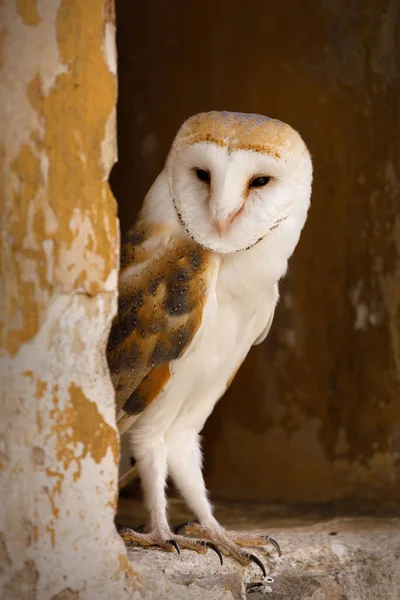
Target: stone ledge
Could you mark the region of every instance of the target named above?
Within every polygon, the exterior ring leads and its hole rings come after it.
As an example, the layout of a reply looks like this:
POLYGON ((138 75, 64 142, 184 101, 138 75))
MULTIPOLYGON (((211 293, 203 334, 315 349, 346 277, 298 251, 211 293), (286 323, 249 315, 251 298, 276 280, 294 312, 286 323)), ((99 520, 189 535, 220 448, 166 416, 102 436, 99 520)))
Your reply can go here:
MULTIPOLYGON (((262 582, 259 570, 254 564, 245 569, 227 557, 222 568, 213 552, 202 556, 184 549, 180 556, 151 549, 129 548, 128 558, 141 578, 134 600, 166 599, 183 600, 259 600, 263 599, 274 600, 400 600, 400 518, 339 518, 316 523, 287 523, 271 523, 267 530, 252 523, 251 530, 270 534, 278 539, 284 554, 280 559, 273 552, 254 551, 265 563, 272 581, 262 582)), ((244 529, 242 520, 235 528, 244 529)))

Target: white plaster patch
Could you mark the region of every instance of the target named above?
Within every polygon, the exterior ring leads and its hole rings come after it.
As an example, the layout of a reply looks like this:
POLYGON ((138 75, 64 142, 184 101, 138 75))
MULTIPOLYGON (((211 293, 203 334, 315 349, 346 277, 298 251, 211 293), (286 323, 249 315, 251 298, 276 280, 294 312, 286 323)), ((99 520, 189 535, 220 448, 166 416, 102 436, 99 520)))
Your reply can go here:
POLYGON ((107 119, 105 125, 104 137, 101 143, 101 163, 103 170, 105 180, 108 179, 110 171, 117 158, 116 126, 116 108, 114 107, 107 119))
POLYGON ((37 208, 37 196, 30 201, 27 208, 27 215, 26 234, 24 238, 22 246, 24 250, 30 249, 34 250, 38 250, 39 245, 35 238, 34 225, 34 220, 36 216, 37 208))
POLYGON ((34 292, 34 298, 39 307, 43 305, 49 298, 49 293, 46 289, 42 289, 37 273, 37 263, 36 259, 25 256, 24 255, 23 260, 20 260, 20 265, 21 279, 25 282, 29 282, 33 284, 34 292))
POLYGON ((44 250, 46 257, 47 264, 46 265, 46 278, 49 284, 53 281, 54 265, 54 242, 52 239, 42 240, 42 246, 44 250))
MULTIPOLYGON (((51 64, 48 59, 42 63, 40 71, 42 83, 42 88, 44 95, 47 95, 55 83, 56 80, 59 75, 68 71, 67 66, 61 63, 58 49, 57 36, 55 35, 48 39, 41 37, 41 41, 43 45, 43 49, 42 53, 52 55, 51 64)), ((48 23, 53 23, 55 33, 57 30, 57 17, 59 8, 61 4, 61 0, 53 0, 49 4, 48 0, 38 0, 38 10, 40 14, 44 13, 47 15, 48 23)))
POLYGON ((331 547, 332 551, 337 557, 342 565, 346 564, 349 559, 349 555, 347 549, 344 544, 336 540, 332 541, 331 542, 331 547))
POLYGON ((42 152, 40 155, 40 162, 43 179, 45 185, 46 187, 48 182, 49 168, 49 160, 47 154, 46 154, 42 152))
POLYGON ((115 38, 115 24, 111 21, 107 21, 105 25, 105 32, 103 50, 104 56, 109 70, 113 75, 117 75, 116 49, 115 38))
POLYGON ((85 284, 102 279, 103 275, 105 261, 103 257, 96 252, 97 242, 91 221, 79 208, 75 208, 69 224, 71 230, 73 234, 73 239, 70 245, 63 243, 60 246, 60 252, 59 263, 56 268, 55 276, 61 287, 65 284, 67 285, 81 275, 83 264, 92 266, 90 271, 86 273, 86 277, 85 284), (93 249, 88 249, 88 244, 92 242, 93 249))
POLYGON ((46 235, 50 236, 54 236, 58 228, 58 220, 52 208, 47 204, 43 204, 43 212, 45 223, 45 229, 46 235))
MULTIPOLYGON (((107 179, 111 169, 117 158, 116 127, 116 106, 109 115, 106 122, 105 127, 104 137, 101 143, 101 162, 103 169, 105 179, 107 179)), ((116 27, 112 21, 105 22, 105 29, 103 45, 103 54, 110 73, 116 78, 117 72, 116 45, 115 38, 116 27)))
POLYGON ((118 273, 117 269, 113 269, 109 274, 105 282, 103 287, 104 291, 111 291, 115 289, 116 289, 118 281, 118 273))
POLYGON ((41 125, 37 114, 30 102, 27 93, 27 82, 31 82, 39 73, 43 93, 47 94, 59 74, 66 71, 66 67, 60 63, 57 41, 56 23, 57 15, 61 0, 39 0, 36 6, 42 21, 37 26, 28 26, 18 16, 15 2, 6 2, 2 20, 4 27, 11 33, 7 36, 3 51, 3 61, 7 68, 2 68, 2 84, 0 88, 0 116, 5 125, 2 135, 9 157, 16 156, 22 144, 29 144, 32 129, 40 129, 41 125), (18 98, 18 111, 9 98, 18 98), (41 57, 40 63, 36 60, 39 53, 41 57), (25 57, 22 61, 21 54, 25 57), (34 48, 35 52, 30 51, 34 48))

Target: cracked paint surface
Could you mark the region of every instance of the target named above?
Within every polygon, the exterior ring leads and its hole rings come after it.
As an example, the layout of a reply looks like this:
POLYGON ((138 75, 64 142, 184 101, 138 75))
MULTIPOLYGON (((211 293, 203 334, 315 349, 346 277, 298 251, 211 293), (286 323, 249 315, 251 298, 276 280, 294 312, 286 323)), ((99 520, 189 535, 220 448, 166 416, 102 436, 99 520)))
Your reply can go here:
POLYGON ((0 35, 0 216, 1 222, 0 339, 1 409, 0 450, 0 596, 5 599, 123 599, 132 597, 135 576, 128 566, 124 546, 115 531, 114 520, 117 492, 119 442, 115 424, 114 395, 103 352, 116 303, 118 232, 115 203, 106 181, 115 157, 115 112, 116 84, 113 11, 110 1, 49 0, 0 2, 0 35))
MULTIPOLYGON (((42 3, 54 29, 54 54, 49 61, 58 60, 52 66, 28 64, 23 68, 16 68, 19 77, 25 77, 25 89, 18 89, 23 98, 21 109, 29 113, 31 127, 23 122, 18 125, 22 130, 18 149, 12 121, 7 127, 3 143, 8 147, 9 165, 6 160, 3 185, 7 192, 3 216, 3 230, 7 229, 8 243, 3 245, 3 261, 13 264, 4 283, 5 307, 1 327, 4 344, 8 351, 15 354, 23 343, 37 333, 49 300, 55 291, 67 293, 76 288, 92 296, 101 291, 115 265, 116 212, 114 200, 105 181, 103 152, 107 121, 114 108, 116 95, 114 77, 105 61, 103 49, 104 39, 100 40, 97 54, 92 51, 95 36, 103 35, 104 21, 101 2, 64 2, 42 3), (29 276, 35 264, 38 269, 37 278, 29 276), (79 54, 76 48, 76 35, 80 36, 79 54), (87 56, 91 56, 89 73, 87 56)), ((27 35, 26 47, 39 42, 47 23, 41 24, 39 19, 34 29, 27 32, 17 20, 15 36, 27 35)), ((35 3, 21 3, 25 9, 19 12, 23 22, 32 25, 35 3)), ((11 108, 12 82, 4 100, 6 116, 12 120, 11 108)), ((18 58, 10 44, 10 56, 4 57, 11 70, 18 58)), ((107 146, 112 134, 108 125, 107 146)), ((21 88, 21 80, 13 87, 21 88)), ((6 13, 12 13, 11 4, 6 13)))

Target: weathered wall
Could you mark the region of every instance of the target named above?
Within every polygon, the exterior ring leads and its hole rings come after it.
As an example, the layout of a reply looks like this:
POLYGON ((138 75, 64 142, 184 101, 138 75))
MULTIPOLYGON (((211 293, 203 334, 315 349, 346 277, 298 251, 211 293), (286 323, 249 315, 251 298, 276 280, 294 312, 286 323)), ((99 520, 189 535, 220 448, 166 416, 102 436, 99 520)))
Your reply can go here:
POLYGON ((116 484, 119 444, 115 424, 113 393, 103 353, 112 315, 115 311, 118 252, 118 239, 115 203, 106 181, 116 153, 114 140, 116 88, 113 5, 99 0, 3 0, 0 4, 0 213, 1 223, 0 356, 1 389, 0 424, 0 596, 3 600, 32 599, 131 599, 134 577, 128 567, 125 549, 113 526, 117 488, 116 484))
POLYGON ((183 119, 199 110, 220 109, 258 112, 286 120, 300 131, 312 151, 315 168, 315 183, 309 220, 281 290, 282 299, 268 340, 252 352, 232 386, 211 417, 205 431, 207 479, 213 493, 230 498, 316 502, 354 498, 379 504, 399 500, 400 404, 400 69, 399 8, 397 0, 367 0, 361 3, 338 0, 296 0, 281 2, 231 0, 165 3, 160 0, 133 5, 129 0, 118 0, 117 8, 120 69, 119 134, 120 161, 111 177, 118 200, 123 228, 127 228, 153 179, 160 170, 172 138, 183 119))

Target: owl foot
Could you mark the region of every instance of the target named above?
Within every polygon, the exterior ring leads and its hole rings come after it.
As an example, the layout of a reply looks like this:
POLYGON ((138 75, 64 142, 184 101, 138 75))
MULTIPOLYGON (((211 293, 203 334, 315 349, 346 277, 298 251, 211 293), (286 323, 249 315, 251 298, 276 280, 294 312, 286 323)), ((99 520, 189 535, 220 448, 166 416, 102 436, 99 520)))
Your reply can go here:
MULTIPOLYGON (((200 539, 186 537, 183 535, 179 535, 169 532, 155 530, 149 533, 143 533, 140 531, 135 531, 129 528, 118 528, 118 532, 126 544, 136 543, 136 545, 144 547, 157 546, 166 551, 176 551, 179 555, 182 549, 194 550, 200 554, 205 554, 208 548, 212 550, 218 555, 221 565, 223 564, 223 559, 222 554, 218 547, 211 541, 200 539)), ((143 530, 144 526, 139 529, 143 530)))
POLYGON ((239 546, 262 546, 268 544, 272 544, 277 551, 279 556, 281 556, 281 550, 278 543, 274 539, 267 535, 257 534, 252 534, 244 532, 227 532, 218 524, 209 526, 201 525, 196 522, 189 522, 179 525, 175 530, 176 535, 194 535, 211 541, 219 546, 225 555, 230 555, 237 560, 243 565, 246 566, 253 562, 258 565, 262 572, 264 577, 266 577, 266 571, 264 566, 258 557, 243 549, 239 546))

